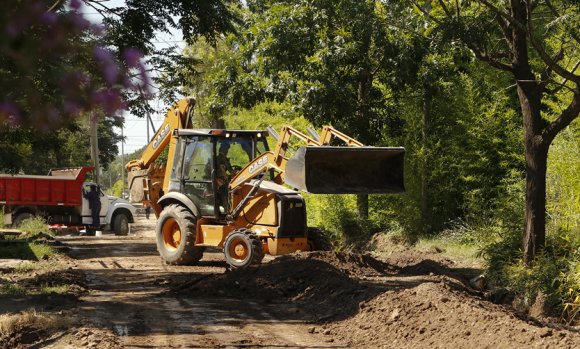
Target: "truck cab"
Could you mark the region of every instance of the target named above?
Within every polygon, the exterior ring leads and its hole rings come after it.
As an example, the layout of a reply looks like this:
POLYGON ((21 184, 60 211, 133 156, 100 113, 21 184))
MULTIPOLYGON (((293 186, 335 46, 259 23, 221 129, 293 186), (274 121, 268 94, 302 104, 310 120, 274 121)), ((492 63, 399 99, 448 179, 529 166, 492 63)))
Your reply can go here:
MULTIPOLYGON (((115 232, 116 235, 127 235, 129 231, 129 223, 133 223, 136 210, 134 206, 130 204, 127 200, 113 196, 109 196, 104 193, 98 185, 97 190, 101 201, 100 222, 104 230, 109 230, 115 232)), ((81 209, 82 224, 87 226, 92 225, 92 219, 91 210, 90 210, 88 201, 83 195, 82 200, 81 209)), ((83 192, 89 192, 92 186, 97 184, 90 182, 83 182, 83 192)))

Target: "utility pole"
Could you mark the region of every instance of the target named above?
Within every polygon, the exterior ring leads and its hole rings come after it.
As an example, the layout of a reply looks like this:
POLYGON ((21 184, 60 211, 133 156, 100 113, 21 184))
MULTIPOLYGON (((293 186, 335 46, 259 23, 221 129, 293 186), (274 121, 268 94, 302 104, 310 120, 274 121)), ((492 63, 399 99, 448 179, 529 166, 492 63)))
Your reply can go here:
POLYGON ((125 170, 124 163, 125 165, 124 154, 124 120, 123 123, 121 127, 121 139, 122 137, 121 144, 121 167, 122 187, 122 195, 121 193, 122 198, 125 198, 125 170))
POLYGON ((91 153, 91 157, 93 164, 95 168, 94 175, 95 173, 95 181, 98 186, 100 183, 99 179, 100 171, 99 157, 98 136, 97 132, 98 124, 98 116, 89 114, 90 134, 91 153))

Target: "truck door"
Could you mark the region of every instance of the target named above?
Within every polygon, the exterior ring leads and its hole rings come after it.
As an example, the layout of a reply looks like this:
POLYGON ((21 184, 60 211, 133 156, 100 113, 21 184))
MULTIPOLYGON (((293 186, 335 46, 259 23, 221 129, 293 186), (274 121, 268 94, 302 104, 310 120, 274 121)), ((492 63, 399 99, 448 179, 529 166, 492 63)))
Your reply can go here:
MULTIPOLYGON (((109 206, 109 202, 108 198, 102 191, 99 186, 98 188, 101 204, 101 209, 99 214, 100 218, 100 224, 103 225, 109 224, 111 222, 105 222, 109 206)), ((82 215, 82 224, 88 225, 92 224, 92 219, 91 210, 90 210, 88 201, 83 195, 82 201, 82 205, 81 209, 82 215)), ((91 189, 90 186, 94 183, 84 183, 83 187, 84 191, 88 193, 91 189)))

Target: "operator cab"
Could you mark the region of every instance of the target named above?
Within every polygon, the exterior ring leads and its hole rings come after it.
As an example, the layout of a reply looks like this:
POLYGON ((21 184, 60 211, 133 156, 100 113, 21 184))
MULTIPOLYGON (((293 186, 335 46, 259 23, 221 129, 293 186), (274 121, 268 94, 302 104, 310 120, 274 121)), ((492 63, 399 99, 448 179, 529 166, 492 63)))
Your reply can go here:
POLYGON ((228 186, 231 179, 240 170, 262 153, 269 150, 266 139, 268 131, 256 130, 226 130, 192 129, 179 129, 174 131, 174 135, 177 139, 173 169, 170 177, 169 192, 177 191, 187 195, 197 207, 201 216, 209 218, 222 218, 230 211, 230 206, 228 186))

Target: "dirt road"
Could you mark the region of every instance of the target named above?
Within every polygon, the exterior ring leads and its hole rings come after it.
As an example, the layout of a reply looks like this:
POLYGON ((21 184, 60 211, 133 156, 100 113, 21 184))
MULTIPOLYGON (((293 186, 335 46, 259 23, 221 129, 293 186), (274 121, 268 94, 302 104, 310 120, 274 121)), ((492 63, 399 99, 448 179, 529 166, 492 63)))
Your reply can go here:
MULTIPOLYGON (((341 252, 302 253, 267 259, 260 266, 238 271, 227 271, 221 252, 207 252, 198 266, 166 266, 157 254, 153 235, 154 221, 141 219, 133 225, 130 237, 118 237, 106 234, 101 237, 66 236, 58 238, 69 247, 65 270, 38 276, 36 281, 58 278, 77 284, 84 290, 79 297, 15 298, 11 303, 15 311, 31 304, 42 305, 42 309, 72 321, 67 328, 36 340, 32 347, 65 348, 241 348, 249 347, 282 348, 438 348, 515 348, 523 346, 537 348, 580 348, 580 334, 577 328, 564 328, 516 313, 508 305, 494 304, 488 294, 471 289, 468 279, 479 272, 445 258, 411 251, 392 255, 380 261, 370 256, 341 252)), ((6 342, 12 348, 23 348, 33 341, 22 338, 6 342)))

